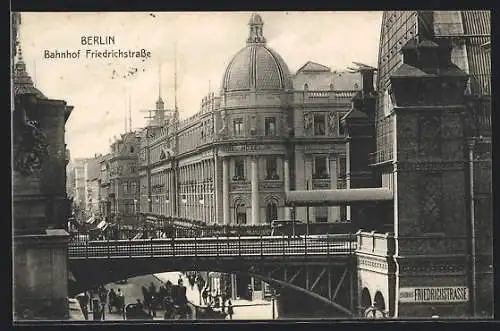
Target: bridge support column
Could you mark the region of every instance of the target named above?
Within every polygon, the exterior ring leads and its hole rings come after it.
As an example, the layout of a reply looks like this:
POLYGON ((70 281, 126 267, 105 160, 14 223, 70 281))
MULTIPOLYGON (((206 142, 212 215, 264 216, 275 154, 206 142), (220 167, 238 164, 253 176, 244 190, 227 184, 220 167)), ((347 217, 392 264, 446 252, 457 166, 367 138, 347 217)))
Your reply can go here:
POLYGON ((259 207, 259 197, 258 188, 259 184, 258 175, 258 162, 257 157, 252 157, 251 162, 251 196, 252 218, 252 225, 256 225, 259 224, 259 216, 260 212, 259 207))
POLYGON ((223 157, 223 169, 222 173, 223 181, 222 197, 223 213, 223 221, 225 225, 229 225, 230 223, 229 201, 229 163, 228 165, 229 160, 226 156, 224 159, 223 157))
MULTIPOLYGON (((284 186, 285 192, 290 191, 290 187, 289 162, 287 158, 286 157, 283 161, 284 173, 284 186)), ((284 219, 286 220, 290 220, 291 218, 290 207, 285 207, 285 214, 284 219)))

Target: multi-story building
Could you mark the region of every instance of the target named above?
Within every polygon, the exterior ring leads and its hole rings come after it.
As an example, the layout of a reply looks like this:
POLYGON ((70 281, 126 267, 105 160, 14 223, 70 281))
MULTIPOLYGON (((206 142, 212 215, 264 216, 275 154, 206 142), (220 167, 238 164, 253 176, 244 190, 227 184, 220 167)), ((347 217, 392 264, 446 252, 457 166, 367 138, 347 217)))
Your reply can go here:
POLYGON ((86 213, 88 217, 99 218, 101 217, 100 210, 100 178, 101 162, 104 156, 100 155, 96 155, 92 158, 87 159, 84 165, 85 181, 85 189, 86 213))
POLYGON ((100 205, 99 209, 102 216, 104 220, 109 221, 112 219, 111 200, 109 199, 111 191, 110 173, 110 169, 109 164, 110 154, 105 154, 102 158, 100 162, 100 176, 99 174, 100 182, 100 189, 99 187, 100 193, 99 192, 100 200, 100 205))
POLYGON ((85 193, 85 188, 86 184, 84 167, 87 160, 86 158, 78 158, 71 161, 72 167, 72 171, 75 173, 71 176, 74 178, 73 193, 73 202, 74 206, 80 210, 85 210, 86 206, 85 193))
POLYGON ((113 217, 112 221, 123 224, 134 224, 138 222, 139 202, 139 180, 137 163, 140 140, 140 135, 135 132, 128 132, 121 135, 120 139, 116 140, 111 146, 111 152, 105 158, 105 162, 101 163, 99 169, 102 173, 102 166, 108 169, 105 173, 109 176, 109 185, 107 197, 102 197, 106 200, 103 204, 108 205, 109 210, 113 217))
MULTIPOLYGON (((202 100, 200 111, 189 118, 179 121, 176 106, 172 116, 166 116, 161 98, 156 104, 155 119, 144 129, 139 157, 140 201, 141 211, 153 215, 173 216, 215 224, 242 224, 255 225, 268 223, 276 219, 290 219, 290 209, 285 207, 284 190, 305 189, 345 188, 346 153, 343 128, 340 120, 350 110, 352 97, 363 88, 364 79, 359 72, 336 72, 323 65, 309 61, 292 75, 281 56, 267 45, 263 32, 263 20, 255 13, 250 19, 250 30, 246 45, 229 61, 223 77, 219 96, 212 93, 202 100)), ((297 218, 305 221, 308 216, 311 222, 337 222, 347 220, 346 207, 311 207, 308 214, 304 206, 297 209, 297 218)), ((241 292, 246 291, 248 283, 241 282, 241 292)))
MULTIPOLYGON (((267 46, 263 33, 263 23, 260 15, 253 15, 250 21, 250 34, 246 46, 233 57, 224 73, 219 97, 212 93, 202 100, 201 110, 191 117, 177 122, 175 118, 151 125, 145 129, 140 153, 141 211, 159 215, 174 216, 220 224, 260 224, 277 219, 290 219, 288 208, 284 208, 284 189, 309 189, 345 187, 345 146, 343 129, 339 119, 349 110, 352 96, 362 88, 363 81, 360 73, 336 72, 325 66, 309 61, 292 75, 282 57, 267 46)), ((309 218, 313 222, 337 222, 346 219, 346 212, 339 207, 310 208, 309 218)), ((306 208, 297 208, 297 217, 306 220, 306 208)))

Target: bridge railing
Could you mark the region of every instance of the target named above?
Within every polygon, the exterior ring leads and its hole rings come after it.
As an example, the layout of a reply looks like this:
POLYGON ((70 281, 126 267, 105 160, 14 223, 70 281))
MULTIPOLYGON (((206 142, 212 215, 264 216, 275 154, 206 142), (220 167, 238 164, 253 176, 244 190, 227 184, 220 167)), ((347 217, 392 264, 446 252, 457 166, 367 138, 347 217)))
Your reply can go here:
POLYGON ((357 246, 356 235, 343 235, 314 236, 302 237, 271 237, 267 236, 249 237, 224 237, 202 238, 181 238, 159 239, 119 240, 74 242, 70 243, 68 250, 69 258, 124 258, 147 257, 243 257, 314 256, 329 256, 354 254, 357 246))

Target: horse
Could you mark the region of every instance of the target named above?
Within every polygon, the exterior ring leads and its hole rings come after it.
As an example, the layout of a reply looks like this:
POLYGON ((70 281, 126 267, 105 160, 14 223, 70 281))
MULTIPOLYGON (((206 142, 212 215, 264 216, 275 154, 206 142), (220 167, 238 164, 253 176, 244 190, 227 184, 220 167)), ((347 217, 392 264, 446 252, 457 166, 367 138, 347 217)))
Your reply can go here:
POLYGON ((125 312, 125 300, 124 296, 119 296, 115 294, 112 294, 109 298, 108 309, 109 307, 109 311, 111 314, 113 306, 115 309, 116 307, 116 311, 120 313, 124 316, 125 312))

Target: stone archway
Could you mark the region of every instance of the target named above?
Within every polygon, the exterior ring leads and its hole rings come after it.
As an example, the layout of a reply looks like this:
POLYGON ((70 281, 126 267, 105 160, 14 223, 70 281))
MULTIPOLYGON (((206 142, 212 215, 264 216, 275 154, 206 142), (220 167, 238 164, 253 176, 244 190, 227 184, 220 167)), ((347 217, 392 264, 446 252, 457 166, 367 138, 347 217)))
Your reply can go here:
POLYGON ((270 224, 273 220, 277 220, 278 218, 278 211, 277 202, 273 200, 269 201, 268 201, 266 205, 266 222, 270 224))
POLYGON ((374 297, 374 300, 373 305, 378 309, 383 312, 385 312, 386 308, 385 300, 383 294, 379 291, 377 291, 374 297))
POLYGON ((363 312, 372 305, 372 299, 369 291, 368 288, 364 287, 361 293, 361 312, 363 312))

